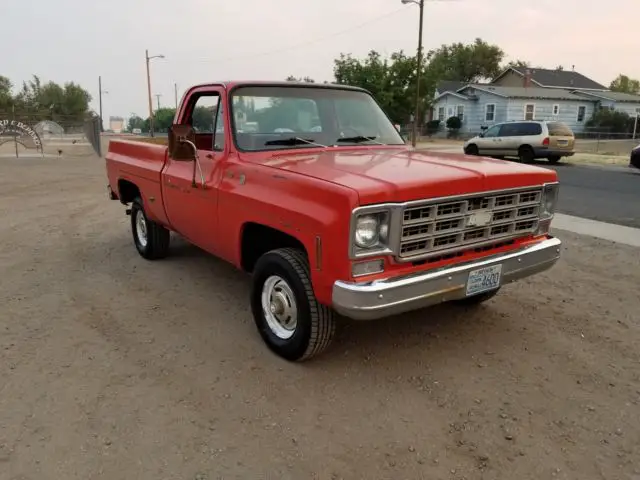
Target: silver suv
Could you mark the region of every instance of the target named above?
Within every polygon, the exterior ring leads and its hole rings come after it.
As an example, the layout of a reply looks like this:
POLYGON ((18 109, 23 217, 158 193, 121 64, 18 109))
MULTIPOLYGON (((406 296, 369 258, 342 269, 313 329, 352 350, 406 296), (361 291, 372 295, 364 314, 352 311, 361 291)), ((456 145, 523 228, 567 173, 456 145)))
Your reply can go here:
POLYGON ((544 158, 553 163, 557 163, 561 157, 574 155, 575 138, 572 130, 565 123, 554 121, 514 121, 495 124, 483 133, 464 142, 464 153, 470 155, 476 155, 489 156, 497 158, 510 157, 518 157, 522 162, 527 163, 539 158, 544 158))

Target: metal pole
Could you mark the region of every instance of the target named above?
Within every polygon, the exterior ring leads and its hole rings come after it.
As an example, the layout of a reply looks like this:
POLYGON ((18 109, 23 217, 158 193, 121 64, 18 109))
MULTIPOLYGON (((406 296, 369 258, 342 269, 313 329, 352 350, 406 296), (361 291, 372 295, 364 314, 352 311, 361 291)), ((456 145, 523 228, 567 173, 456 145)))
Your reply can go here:
MULTIPOLYGON (((18 136, 14 135, 14 142, 16 158, 19 158, 18 148, 17 137, 18 136)), ((15 105, 12 105, 12 121, 15 121, 15 105)))
POLYGON ((638 117, 640 114, 638 113, 636 113, 635 117, 633 135, 633 140, 637 139, 636 138, 637 129, 638 123, 638 117))
POLYGON ((102 99, 102 95, 101 80, 101 76, 99 76, 99 107, 100 127, 100 132, 102 132, 103 128, 103 120, 102 99))
POLYGON ((154 121, 152 100, 151 87, 150 74, 150 70, 149 65, 150 61, 148 53, 148 50, 145 50, 146 68, 147 75, 148 93, 149 118, 150 137, 154 137, 154 121))
POLYGON ((412 145, 415 149, 418 135, 418 124, 420 117, 420 87, 421 75, 422 53, 423 22, 424 10, 424 0, 420 0, 419 5, 419 32, 418 47, 416 67, 416 86, 415 113, 413 125, 412 145))
POLYGON ((174 83, 174 88, 175 104, 176 112, 178 108, 178 98, 177 87, 177 83, 174 83))

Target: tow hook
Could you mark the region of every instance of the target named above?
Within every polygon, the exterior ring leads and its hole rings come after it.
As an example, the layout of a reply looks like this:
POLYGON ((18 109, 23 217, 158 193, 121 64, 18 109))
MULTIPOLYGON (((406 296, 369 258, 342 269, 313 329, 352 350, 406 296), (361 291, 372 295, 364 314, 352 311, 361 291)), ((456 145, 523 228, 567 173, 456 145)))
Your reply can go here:
POLYGON ((131 215, 132 209, 129 208, 125 210, 125 214, 129 216, 131 215))

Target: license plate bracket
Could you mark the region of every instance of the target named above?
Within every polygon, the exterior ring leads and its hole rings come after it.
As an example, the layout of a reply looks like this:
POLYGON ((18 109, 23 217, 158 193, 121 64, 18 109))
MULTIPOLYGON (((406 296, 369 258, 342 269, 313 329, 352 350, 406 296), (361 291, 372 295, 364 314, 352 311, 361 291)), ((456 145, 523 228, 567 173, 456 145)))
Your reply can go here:
POLYGON ((498 289, 500 287, 501 283, 502 263, 479 269, 469 272, 466 288, 466 296, 472 296, 485 292, 498 289))

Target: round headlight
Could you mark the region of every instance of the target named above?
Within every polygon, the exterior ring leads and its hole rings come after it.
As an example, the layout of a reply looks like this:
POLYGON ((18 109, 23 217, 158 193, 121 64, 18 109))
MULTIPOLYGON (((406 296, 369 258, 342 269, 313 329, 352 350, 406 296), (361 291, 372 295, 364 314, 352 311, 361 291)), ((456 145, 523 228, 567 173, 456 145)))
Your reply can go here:
POLYGON ((378 220, 375 216, 362 216, 357 219, 355 234, 355 242, 358 247, 365 248, 372 247, 378 240, 378 229, 379 225, 378 220))

